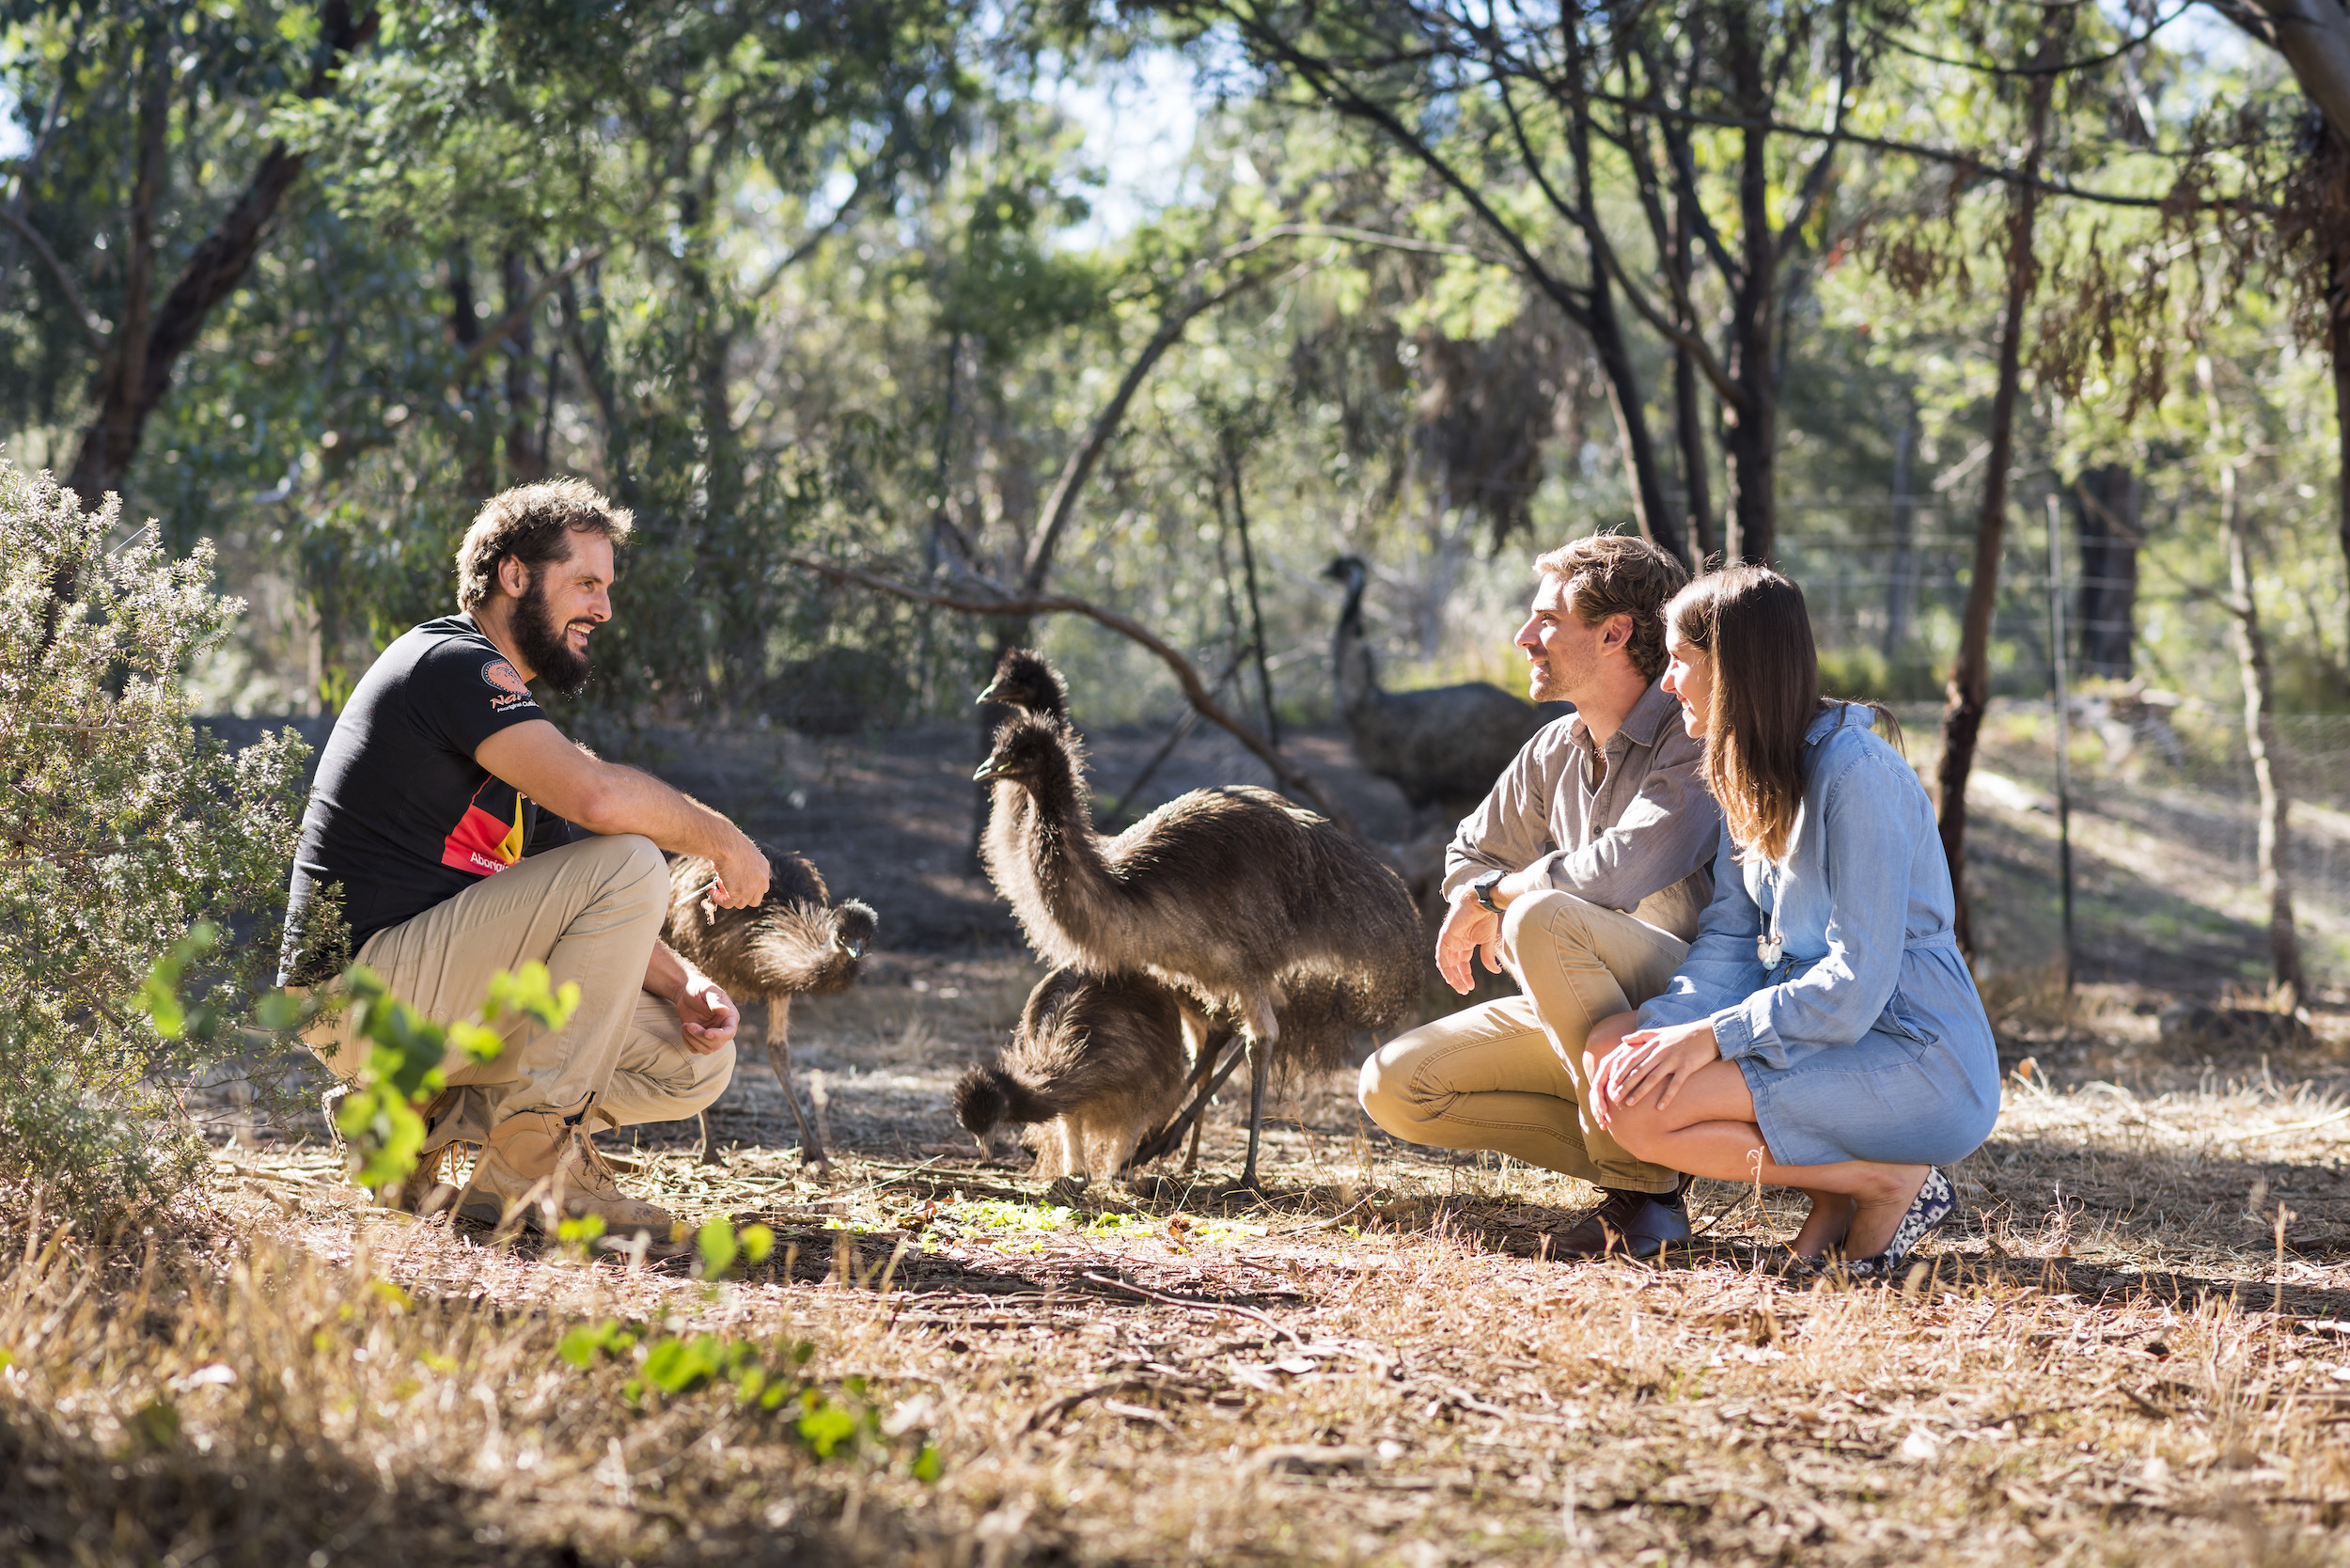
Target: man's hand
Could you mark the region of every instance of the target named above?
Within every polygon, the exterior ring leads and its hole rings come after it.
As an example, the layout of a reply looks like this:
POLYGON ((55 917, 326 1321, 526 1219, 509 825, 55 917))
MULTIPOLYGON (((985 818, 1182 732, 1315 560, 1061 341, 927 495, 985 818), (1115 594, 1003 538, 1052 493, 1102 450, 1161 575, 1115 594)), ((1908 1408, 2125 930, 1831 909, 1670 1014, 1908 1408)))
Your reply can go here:
POLYGON ((1594 1118, 1604 1129, 1609 1127, 1616 1110, 1654 1090, 1656 1109, 1668 1108, 1683 1086, 1700 1069, 1722 1058, 1709 1020, 1691 1024, 1632 1031, 1596 1065, 1591 1106, 1594 1118))
POLYGON ((1475 985, 1474 962, 1480 948, 1489 972, 1503 973, 1499 956, 1501 918, 1479 903, 1473 892, 1465 888, 1455 895, 1436 940, 1435 960, 1442 977, 1459 995, 1468 995, 1475 985))
POLYGON ((756 906, 766 895, 772 873, 768 861, 750 839, 737 831, 727 854, 713 858, 717 878, 708 896, 721 907, 746 908, 756 906))
POLYGON ((655 941, 642 989, 669 1002, 678 1009, 684 1049, 691 1054, 709 1055, 732 1039, 739 1025, 739 1011, 722 988, 696 970, 665 943, 655 941))
POLYGON ((739 1011, 721 988, 705 977, 689 969, 683 994, 676 998, 685 1050, 694 1055, 711 1055, 734 1037, 739 1024, 739 1011))

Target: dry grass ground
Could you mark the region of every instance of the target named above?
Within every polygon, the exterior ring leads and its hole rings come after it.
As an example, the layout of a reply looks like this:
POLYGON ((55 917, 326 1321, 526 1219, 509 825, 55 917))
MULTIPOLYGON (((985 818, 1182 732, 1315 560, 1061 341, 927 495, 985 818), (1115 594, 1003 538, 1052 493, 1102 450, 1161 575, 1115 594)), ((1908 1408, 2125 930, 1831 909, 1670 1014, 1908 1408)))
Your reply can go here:
MULTIPOLYGON (((2099 996, 2071 1044, 2025 1010, 2011 1020, 2035 1068, 2011 1084, 1998 1136, 1958 1171, 1964 1201, 1918 1279, 1887 1290, 1782 1280, 1771 1263, 1794 1217, 1775 1195, 1701 1187, 1700 1245, 1659 1267, 1548 1262, 1547 1241, 1591 1195, 1546 1172, 1430 1157, 1366 1136, 1340 1080, 1307 1084, 1279 1106, 1266 1202, 1218 1195, 1241 1150, 1231 1108, 1213 1121, 1199 1184, 1164 1181, 1072 1204, 949 1135, 945 1087, 1007 1020, 1028 979, 1023 961, 942 958, 890 964, 864 990, 805 1009, 798 1034, 847 1155, 822 1177, 773 1147, 736 1147, 723 1168, 696 1167, 682 1140, 645 1150, 643 1184, 686 1212, 773 1225, 777 1252, 742 1280, 705 1286, 678 1263, 589 1262, 363 1207, 313 1148, 227 1149, 207 1207, 184 1231, 90 1246, 20 1214, 0 1253, 0 1542, 24 1561, 1197 1562, 2342 1560, 2350 1490, 2350 1117, 2326 1121, 2348 1086, 2333 1056, 2106 1071, 2153 1035, 2128 993, 2099 996), (819 1460, 784 1411, 741 1406, 730 1386, 630 1403, 631 1353, 575 1369, 556 1353, 567 1329, 608 1319, 652 1337, 717 1334, 755 1345, 826 1407, 870 1413, 865 1433, 819 1460), (934 1481, 914 1473, 925 1443, 943 1464, 934 1481)), ((780 1135, 773 1077, 748 1068, 723 1136, 780 1135)))
MULTIPOLYGON (((2031 967, 2048 952, 2044 838, 2029 812, 1982 813, 1989 946, 2020 961, 1991 986, 2011 1079, 1998 1135, 1956 1172, 1963 1203, 1909 1283, 1862 1289, 1781 1278, 1774 1263, 1797 1217, 1780 1195, 1701 1184, 1699 1244, 1654 1267, 1552 1262, 1548 1246, 1593 1195, 1549 1173, 1410 1150, 1367 1131, 1341 1076, 1293 1087, 1270 1121, 1266 1201, 1225 1195, 1243 1136, 1230 1098, 1211 1119, 1201 1179, 1078 1197, 1044 1190, 1010 1156, 984 1161, 945 1110, 953 1075, 1000 1040, 1036 973, 992 898, 965 873, 970 734, 958 730, 818 745, 777 736, 670 745, 663 768, 881 907, 886 952, 854 992, 798 1008, 794 1055, 822 1080, 838 1163, 823 1175, 798 1167, 775 1082, 755 1053, 713 1117, 728 1163, 693 1165, 687 1127, 641 1129, 639 1186, 687 1214, 771 1225, 776 1252, 732 1281, 705 1285, 682 1263, 586 1259, 365 1207, 315 1142, 228 1146, 204 1201, 149 1231, 93 1240, 21 1211, 0 1213, 0 1552, 24 1562, 313 1563, 1198 1562, 2350 1562, 2350 1017, 2321 1011, 2314 1052, 2208 1056, 2157 1038, 2154 1011, 2175 991, 2209 999, 2255 939, 2214 890, 2163 870, 2177 844, 2089 847, 2090 932, 2113 982, 2060 1008, 2031 967), (740 1399, 740 1373, 672 1396, 640 1386, 704 1334, 753 1360, 784 1406, 740 1399), (609 1321, 648 1342, 596 1351, 564 1336, 609 1321)), ((1402 839, 1409 824, 1324 735, 1300 738, 1376 838, 1402 839)), ((1184 751, 1152 793, 1247 773, 1213 748, 1184 751)), ((1156 738, 1103 737, 1104 791, 1120 786, 1156 738)))

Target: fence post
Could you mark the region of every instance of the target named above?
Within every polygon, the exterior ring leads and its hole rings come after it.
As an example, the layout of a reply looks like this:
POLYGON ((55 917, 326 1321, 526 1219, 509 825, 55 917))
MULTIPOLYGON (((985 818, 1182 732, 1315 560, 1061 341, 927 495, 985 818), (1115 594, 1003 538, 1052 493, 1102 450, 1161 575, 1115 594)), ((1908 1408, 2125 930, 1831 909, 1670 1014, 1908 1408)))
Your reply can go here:
POLYGON ((2070 997, 2075 984, 2074 934, 2074 882, 2069 836, 2069 722, 2066 671, 2060 517, 2060 503, 2053 490, 2046 498, 2051 668, 2055 713, 2056 764, 2062 948, 2062 977, 2065 995, 2070 997))

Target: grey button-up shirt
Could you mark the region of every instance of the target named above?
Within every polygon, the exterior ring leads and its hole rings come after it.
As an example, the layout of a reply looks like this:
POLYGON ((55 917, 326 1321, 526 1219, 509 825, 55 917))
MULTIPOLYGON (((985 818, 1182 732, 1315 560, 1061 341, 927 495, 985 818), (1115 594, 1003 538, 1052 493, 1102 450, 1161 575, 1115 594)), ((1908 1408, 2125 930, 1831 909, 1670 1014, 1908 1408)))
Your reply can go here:
POLYGON ((1719 838, 1720 811, 1701 782, 1702 742, 1685 734, 1676 698, 1653 683, 1605 747, 1606 776, 1592 785, 1594 750, 1579 713, 1542 728, 1525 746, 1477 810, 1463 821, 1447 852, 1443 890, 1448 899, 1473 877, 1493 869, 1513 871, 1539 865, 1550 886, 1629 914, 1687 940, 1694 937, 1712 889, 1711 867, 1719 838))

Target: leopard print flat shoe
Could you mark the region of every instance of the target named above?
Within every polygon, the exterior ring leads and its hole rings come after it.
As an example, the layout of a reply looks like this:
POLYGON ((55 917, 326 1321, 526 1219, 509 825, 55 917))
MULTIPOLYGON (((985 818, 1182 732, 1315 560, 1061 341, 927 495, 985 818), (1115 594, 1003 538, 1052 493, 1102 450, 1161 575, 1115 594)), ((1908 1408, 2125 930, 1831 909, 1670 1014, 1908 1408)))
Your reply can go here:
POLYGON ((1937 1168, 1931 1168, 1909 1209, 1904 1213, 1887 1249, 1874 1257, 1848 1262, 1843 1268, 1853 1279, 1886 1279, 1895 1276, 1919 1242, 1951 1213, 1955 1205, 1955 1193, 1947 1176, 1937 1168))

